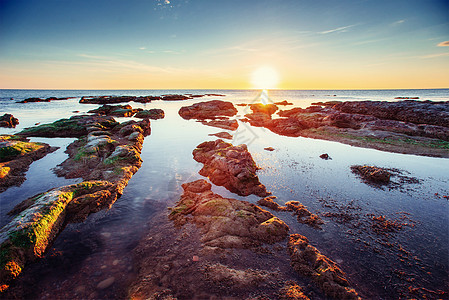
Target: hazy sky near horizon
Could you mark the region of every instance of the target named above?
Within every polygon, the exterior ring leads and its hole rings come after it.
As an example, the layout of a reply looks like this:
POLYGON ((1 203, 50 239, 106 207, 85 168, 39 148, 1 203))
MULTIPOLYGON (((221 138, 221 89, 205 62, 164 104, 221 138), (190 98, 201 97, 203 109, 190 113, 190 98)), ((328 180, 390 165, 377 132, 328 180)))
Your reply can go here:
POLYGON ((280 79, 278 87, 293 89, 360 89, 393 88, 449 88, 449 0, 421 0, 307 0, 238 0, 208 1, 200 0, 0 0, 0 88, 134 89, 213 88, 252 88, 251 79, 253 72, 261 66, 269 66, 278 72, 280 79))

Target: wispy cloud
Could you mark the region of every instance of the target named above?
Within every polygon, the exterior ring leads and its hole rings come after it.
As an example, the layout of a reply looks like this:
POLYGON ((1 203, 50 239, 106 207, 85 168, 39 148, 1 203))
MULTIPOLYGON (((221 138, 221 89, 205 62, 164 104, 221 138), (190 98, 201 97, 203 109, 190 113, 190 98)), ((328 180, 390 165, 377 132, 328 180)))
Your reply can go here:
POLYGON ((348 30, 346 29, 348 29, 358 25, 359 24, 351 24, 353 25, 344 26, 333 29, 328 30, 319 32, 321 34, 326 34, 338 32, 336 33, 345 32, 348 30))
POLYGON ((407 20, 403 19, 400 19, 402 20, 399 20, 395 22, 394 22, 390 25, 395 26, 403 23, 407 20))
POLYGON ((438 47, 449 46, 449 41, 444 41, 442 42, 437 45, 438 47))
POLYGON ((448 56, 449 56, 449 52, 445 52, 443 53, 433 54, 422 56, 419 57, 425 59, 434 58, 448 56))

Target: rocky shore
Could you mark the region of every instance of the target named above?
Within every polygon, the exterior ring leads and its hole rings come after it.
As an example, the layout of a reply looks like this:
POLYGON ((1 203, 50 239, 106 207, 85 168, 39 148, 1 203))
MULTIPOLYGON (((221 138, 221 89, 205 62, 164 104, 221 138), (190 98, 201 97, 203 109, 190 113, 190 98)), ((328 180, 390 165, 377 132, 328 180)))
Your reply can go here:
MULTIPOLYGON (((49 246, 68 223, 82 221, 90 214, 111 206, 122 193, 128 182, 133 175, 140 167, 142 162, 140 156, 144 137, 150 133, 150 123, 148 119, 118 123, 112 117, 84 115, 61 120, 52 123, 26 129, 19 133, 22 136, 67 137, 78 137, 80 138, 68 146, 67 151, 70 157, 57 167, 56 173, 67 178, 83 178, 83 182, 78 184, 56 188, 29 198, 12 210, 11 214, 15 216, 12 221, 0 230, 0 285, 2 291, 7 289, 10 281, 16 278, 21 272, 27 263, 41 257, 49 246)), ((35 152, 43 149, 48 151, 49 145, 33 144, 29 143, 8 137, 5 142, 8 146, 2 148, 2 156, 6 160, 13 151, 8 149, 30 149, 30 154, 26 155, 14 153, 14 157, 18 156, 33 157, 31 150, 35 152)), ((2 171, 9 166, 2 166, 2 171)))
POLYGON ((355 146, 373 148, 381 150, 402 153, 441 157, 449 157, 449 102, 439 102, 406 100, 395 102, 374 101, 328 102, 320 102, 305 109, 299 108, 293 108, 289 110, 282 110, 277 112, 278 118, 273 118, 274 113, 279 109, 275 104, 264 105, 260 104, 254 104, 250 106, 252 113, 246 115, 243 121, 248 122, 253 126, 264 127, 280 135, 297 137, 301 136, 336 141, 355 146))

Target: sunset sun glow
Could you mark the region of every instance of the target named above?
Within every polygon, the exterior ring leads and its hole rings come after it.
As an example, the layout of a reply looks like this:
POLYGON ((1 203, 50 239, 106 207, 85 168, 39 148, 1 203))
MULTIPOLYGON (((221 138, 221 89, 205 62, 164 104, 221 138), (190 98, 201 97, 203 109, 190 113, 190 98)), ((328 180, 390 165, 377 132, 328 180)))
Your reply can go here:
POLYGON ((279 82, 279 75, 277 71, 273 68, 269 66, 262 66, 264 67, 260 67, 252 72, 251 77, 251 83, 253 88, 260 89, 272 89, 277 88, 277 86, 279 82))

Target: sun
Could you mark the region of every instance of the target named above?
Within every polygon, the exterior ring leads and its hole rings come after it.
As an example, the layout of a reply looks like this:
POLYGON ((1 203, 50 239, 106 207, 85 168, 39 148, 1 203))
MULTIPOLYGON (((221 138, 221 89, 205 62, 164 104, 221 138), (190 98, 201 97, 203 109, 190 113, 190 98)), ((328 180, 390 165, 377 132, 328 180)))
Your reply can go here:
POLYGON ((253 88, 260 89, 271 89, 276 88, 279 82, 279 75, 277 71, 273 68, 269 66, 262 66, 252 72, 251 77, 251 83, 253 87, 253 88))

